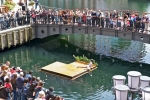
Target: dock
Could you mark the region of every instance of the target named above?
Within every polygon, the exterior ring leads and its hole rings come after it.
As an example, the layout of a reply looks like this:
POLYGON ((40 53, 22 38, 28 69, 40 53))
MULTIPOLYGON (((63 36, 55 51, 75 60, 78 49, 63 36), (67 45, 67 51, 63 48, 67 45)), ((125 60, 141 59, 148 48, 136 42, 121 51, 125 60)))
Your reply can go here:
MULTIPOLYGON (((87 64, 79 62, 73 62, 69 64, 64 63, 60 62, 56 61, 58 62, 55 62, 46 66, 41 68, 41 71, 43 71, 57 76, 65 78, 72 80, 74 80, 82 76, 87 73, 88 73, 87 67, 86 69, 87 64)), ((91 69, 91 71, 95 70, 97 68, 94 64, 91 69)))

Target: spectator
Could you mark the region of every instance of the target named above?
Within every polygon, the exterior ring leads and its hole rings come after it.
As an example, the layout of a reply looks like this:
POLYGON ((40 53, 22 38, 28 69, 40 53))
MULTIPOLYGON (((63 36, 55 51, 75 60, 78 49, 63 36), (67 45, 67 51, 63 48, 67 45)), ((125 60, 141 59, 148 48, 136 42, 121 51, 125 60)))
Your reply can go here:
POLYGON ((4 84, 4 78, 7 74, 7 71, 5 70, 3 70, 0 76, 1 79, 4 84))
POLYGON ((34 83, 32 83, 27 90, 27 98, 33 100, 34 98, 33 93, 36 87, 36 84, 34 83))
POLYGON ((16 68, 13 66, 10 70, 11 74, 17 73, 16 72, 16 68))
POLYGON ((37 86, 38 84, 36 80, 36 77, 34 76, 33 75, 31 80, 30 83, 35 83, 37 86))
POLYGON ((17 95, 16 86, 17 74, 13 74, 13 76, 11 80, 11 82, 13 90, 12 89, 13 95, 13 100, 17 100, 17 95))
POLYGON ((35 0, 35 9, 37 9, 39 2, 39 0, 35 0))
POLYGON ((35 89, 33 93, 33 97, 34 95, 36 99, 37 98, 39 94, 39 92, 43 90, 43 86, 44 84, 41 80, 38 84, 38 85, 35 89))
POLYGON ((144 19, 145 24, 144 33, 148 33, 149 20, 149 19, 147 15, 143 16, 145 17, 145 21, 144 19))
POLYGON ((25 75, 25 78, 28 78, 30 83, 32 76, 32 71, 29 71, 29 73, 25 75))
POLYGON ((32 12, 31 16, 33 20, 33 23, 36 23, 36 13, 34 12, 32 12))
POLYGON ((12 85, 10 81, 10 78, 6 78, 4 85, 11 93, 13 89, 12 86, 12 85))
POLYGON ((54 89, 55 88, 51 87, 50 87, 48 92, 47 90, 47 93, 45 94, 47 94, 45 98, 47 99, 45 100, 48 100, 54 98, 54 97, 53 93, 54 89))
POLYGON ((27 90, 29 86, 29 85, 28 81, 29 83, 28 78, 25 78, 24 81, 24 85, 22 89, 22 98, 23 96, 22 100, 27 100, 27 90))
POLYGON ((22 89, 24 85, 24 83, 23 72, 20 72, 20 76, 18 77, 16 81, 16 85, 18 93, 18 95, 17 100, 21 100, 22 96, 22 89))
POLYGON ((7 94, 9 94, 9 90, 4 86, 3 87, 3 83, 1 79, 0 81, 0 98, 1 100, 4 99, 5 100, 9 99, 9 95, 7 94))
POLYGON ((4 85, 9 91, 8 95, 10 99, 11 98, 11 94, 10 94, 12 91, 13 90, 12 85, 10 81, 10 78, 6 78, 4 85))
POLYGON ((34 100, 46 100, 45 97, 45 92, 43 91, 39 91, 38 97, 34 100))
POLYGON ((57 95, 55 100, 64 100, 62 97, 58 96, 57 95))
POLYGON ((27 23, 27 25, 30 24, 30 13, 29 9, 27 9, 26 13, 27 19, 26 25, 27 23))

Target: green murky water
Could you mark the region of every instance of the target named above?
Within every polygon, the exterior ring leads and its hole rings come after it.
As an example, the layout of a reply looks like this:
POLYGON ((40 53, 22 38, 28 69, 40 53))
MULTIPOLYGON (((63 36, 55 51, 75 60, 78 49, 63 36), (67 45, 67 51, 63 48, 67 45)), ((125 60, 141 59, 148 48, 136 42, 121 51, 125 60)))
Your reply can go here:
POLYGON ((103 10, 107 9, 114 10, 112 9, 121 10, 130 10, 135 11, 146 12, 150 12, 150 1, 148 0, 39 0, 41 4, 52 7, 56 7, 66 9, 74 9, 79 8, 81 9, 85 8, 94 9, 105 9, 103 10))
POLYGON ((28 44, 10 50, 6 50, 0 53, 0 61, 4 63, 8 60, 11 62, 11 65, 18 66, 27 71, 29 70, 33 70, 35 76, 39 77, 46 82, 45 85, 46 88, 53 86, 55 89, 55 94, 63 96, 67 100, 114 100, 114 95, 111 89, 113 85, 112 80, 112 76, 118 74, 123 75, 127 77, 127 72, 133 70, 140 71, 144 75, 150 76, 149 72, 150 68, 148 64, 141 64, 144 63, 149 63, 149 59, 150 52, 147 45, 139 42, 130 41, 122 39, 115 38, 97 35, 87 34, 85 35, 74 34, 70 35, 64 35, 54 36, 48 37, 42 40, 38 39, 32 41, 28 44), (70 63, 74 61, 75 61, 72 55, 84 55, 97 61, 99 65, 97 69, 92 72, 92 76, 87 74, 73 81, 66 80, 46 73, 40 72, 40 68, 53 62, 58 61, 65 63, 70 63))
MULTIPOLYGON (((74 34, 70 35, 64 35, 48 37, 41 40, 37 39, 32 41, 28 44, 14 48, 10 50, 6 50, 0 53, 0 62, 5 63, 8 59, 11 63, 11 65, 18 66, 27 71, 29 70, 33 70, 35 76, 39 77, 46 82, 45 85, 46 88, 53 86, 55 89, 55 94, 63 96, 67 100, 114 100, 114 95, 111 89, 113 85, 112 80, 112 76, 118 74, 123 75, 127 77, 127 72, 133 70, 140 71, 144 75, 150 76, 150 69, 149 65, 150 61, 150 45, 148 44, 116 38, 96 35, 81 35, 74 34), (92 77, 88 74, 85 75, 79 78, 74 81, 65 80, 55 76, 41 72, 40 73, 40 68, 53 62, 58 61, 66 63, 74 62, 73 54, 76 55, 86 55, 87 57, 95 59, 99 63, 98 69, 92 72, 92 77), (147 64, 142 64, 146 62, 147 64)), ((149 0, 40 0, 41 4, 52 7, 56 7, 66 9, 74 9, 78 8, 83 9, 83 8, 96 9, 103 9, 130 10, 144 12, 150 12, 150 4, 149 0)))

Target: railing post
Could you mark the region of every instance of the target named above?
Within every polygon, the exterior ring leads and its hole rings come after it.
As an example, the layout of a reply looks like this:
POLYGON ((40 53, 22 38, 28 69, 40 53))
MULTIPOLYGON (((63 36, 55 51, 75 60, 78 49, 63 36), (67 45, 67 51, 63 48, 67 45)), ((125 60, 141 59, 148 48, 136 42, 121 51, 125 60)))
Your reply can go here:
POLYGON ((118 19, 117 17, 116 28, 115 30, 118 30, 118 19))
POLYGON ((72 17, 74 17, 72 13, 71 17, 72 21, 72 25, 74 25, 74 18, 72 17))
MULTIPOLYGON (((37 18, 37 14, 35 17, 35 23, 37 24, 38 23, 37 18)), ((32 19, 33 23, 34 23, 33 17, 32 19)))
POLYGON ((48 25, 48 12, 47 15, 47 22, 46 22, 48 25))
POLYGON ((123 29, 124 30, 126 31, 125 20, 125 19, 123 19, 123 24, 124 22, 123 29))
POLYGON ((121 18, 122 16, 122 10, 121 12, 121 18))
POLYGON ((58 11, 56 11, 56 22, 57 26, 59 21, 58 20, 58 11))
POLYGON ((86 23, 85 23, 87 27, 87 17, 88 17, 86 13, 86 23))
POLYGON ((101 27, 102 29, 101 22, 102 21, 101 18, 102 18, 100 14, 100 29, 101 27))
POLYGON ((134 26, 134 20, 133 23, 132 32, 134 32, 134 28, 135 24, 134 26))

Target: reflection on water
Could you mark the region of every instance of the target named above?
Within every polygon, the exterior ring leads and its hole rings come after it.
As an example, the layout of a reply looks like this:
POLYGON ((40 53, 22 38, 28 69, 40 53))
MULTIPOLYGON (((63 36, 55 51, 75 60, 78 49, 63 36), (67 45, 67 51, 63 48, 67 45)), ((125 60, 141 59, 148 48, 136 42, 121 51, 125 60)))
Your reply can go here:
POLYGON ((150 8, 150 4, 149 0, 138 0, 138 3, 137 0, 39 0, 41 4, 52 7, 56 7, 66 9, 74 9, 78 8, 83 9, 83 8, 96 9, 109 9, 124 10, 130 10, 144 12, 150 12, 149 6, 150 8))
POLYGON ((79 47, 92 52, 96 54, 97 55, 104 55, 108 57, 113 57, 121 59, 126 61, 133 62, 137 62, 150 63, 149 60, 144 58, 149 56, 145 55, 148 54, 148 51, 145 51, 148 49, 148 45, 147 47, 146 44, 140 42, 130 41, 124 39, 112 37, 103 36, 99 35, 88 34, 82 35, 72 34, 74 35, 68 35, 67 38, 69 39, 67 39, 70 43, 74 44, 79 47))
MULTIPOLYGON (((111 88, 113 85, 112 80, 112 76, 118 74, 119 74, 123 75, 127 77, 127 72, 133 70, 140 71, 143 75, 147 75, 150 76, 149 72, 150 70, 150 69, 149 65, 143 64, 142 63, 142 68, 140 64, 141 63, 131 63, 120 60, 115 58, 111 58, 110 56, 117 56, 117 57, 122 59, 127 60, 126 55, 128 58, 133 56, 134 61, 138 61, 138 58, 142 58, 146 59, 150 55, 147 55, 149 51, 146 50, 149 45, 137 42, 124 40, 122 39, 106 37, 107 36, 91 35, 81 35, 73 34, 71 35, 61 35, 60 38, 50 41, 44 43, 38 44, 35 46, 30 46, 33 44, 33 40, 29 45, 24 46, 4 52, 0 53, 0 61, 4 63, 8 60, 11 62, 11 65, 19 66, 26 71, 33 70, 33 75, 34 75, 41 78, 42 80, 46 82, 44 87, 48 88, 52 85, 55 89, 55 94, 63 96, 66 100, 112 100, 114 99, 114 95, 111 90, 111 88), (40 68, 56 61, 59 61, 65 63, 70 63, 74 61, 73 54, 76 55, 82 55, 84 54, 90 58, 91 58, 95 59, 98 63, 99 64, 98 69, 97 69, 92 72, 92 77, 88 74, 85 75, 73 81, 65 80, 55 76, 48 74, 49 73, 40 72, 40 68)), ((35 43, 39 43, 43 40, 39 40, 35 43)))

